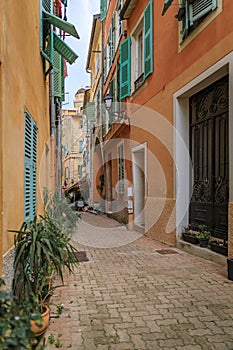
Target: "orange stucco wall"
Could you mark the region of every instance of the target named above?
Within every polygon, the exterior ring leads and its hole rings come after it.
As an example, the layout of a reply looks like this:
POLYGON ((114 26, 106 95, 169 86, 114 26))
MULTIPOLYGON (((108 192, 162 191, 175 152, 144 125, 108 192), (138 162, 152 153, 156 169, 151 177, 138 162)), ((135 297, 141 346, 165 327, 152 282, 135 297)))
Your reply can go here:
MULTIPOLYGON (((0 244, 1 246, 0 253, 4 254, 13 246, 13 233, 10 233, 6 230, 13 229, 18 229, 23 221, 24 215, 24 113, 26 108, 38 126, 38 151, 37 174, 38 181, 37 192, 38 204, 37 202, 38 213, 43 210, 39 180, 40 174, 43 174, 44 170, 41 166, 41 161, 44 156, 45 146, 49 141, 49 105, 48 80, 44 76, 39 44, 40 33, 39 12, 39 6, 27 0, 18 1, 2 1, 0 5, 0 31, 1 35, 0 44, 0 65, 1 69, 0 74, 0 108, 1 116, 0 127, 1 133, 0 164, 1 168, 0 189, 1 199, 0 244)), ((48 170, 42 175, 45 179, 49 177, 48 170)))

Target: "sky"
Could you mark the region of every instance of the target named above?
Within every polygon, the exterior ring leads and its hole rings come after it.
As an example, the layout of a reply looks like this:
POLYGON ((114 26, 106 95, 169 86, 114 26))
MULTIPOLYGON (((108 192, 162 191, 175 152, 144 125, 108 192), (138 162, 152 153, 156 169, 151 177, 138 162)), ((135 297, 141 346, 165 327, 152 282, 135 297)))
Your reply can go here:
POLYGON ((80 39, 77 39, 70 36, 66 38, 66 42, 75 53, 79 56, 75 62, 71 65, 67 63, 68 76, 65 80, 65 90, 70 94, 66 94, 65 101, 62 107, 64 109, 74 109, 73 103, 75 94, 79 88, 89 86, 90 84, 90 74, 86 73, 86 64, 93 19, 93 15, 100 12, 100 0, 68 0, 67 11, 67 21, 75 25, 75 27, 79 35, 80 39))

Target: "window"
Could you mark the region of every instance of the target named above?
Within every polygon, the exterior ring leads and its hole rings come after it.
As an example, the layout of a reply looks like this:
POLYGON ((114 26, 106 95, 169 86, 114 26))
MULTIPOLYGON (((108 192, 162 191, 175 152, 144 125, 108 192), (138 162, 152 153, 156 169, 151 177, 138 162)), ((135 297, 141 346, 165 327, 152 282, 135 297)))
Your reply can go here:
POLYGON ((121 100, 127 96, 130 96, 131 91, 135 91, 142 85, 144 81, 153 71, 153 37, 152 4, 152 0, 151 0, 145 9, 143 15, 143 17, 132 34, 132 36, 123 41, 120 46, 120 98, 121 100))
POLYGON ((204 18, 214 10, 217 8, 217 0, 192 0, 194 1, 183 0, 182 5, 179 10, 178 15, 178 20, 181 21, 182 25, 181 34, 182 32, 182 40, 183 40, 202 22, 204 18))
POLYGON ((100 5, 100 20, 103 21, 105 19, 107 10, 107 0, 101 0, 100 5))
POLYGON ((118 159, 118 192, 120 196, 123 196, 124 194, 124 189, 125 191, 124 184, 124 177, 125 173, 124 166, 124 147, 123 143, 119 145, 117 150, 118 156, 117 161, 118 159))
POLYGON ((37 139, 38 129, 34 121, 28 112, 29 111, 25 111, 24 132, 24 221, 32 220, 36 213, 36 184, 37 162, 37 139))
POLYGON ((81 139, 79 142, 79 153, 82 153, 83 147, 83 142, 81 139))
POLYGON ((135 31, 134 32, 132 36, 132 62, 131 66, 132 76, 132 91, 136 90, 144 81, 144 48, 143 37, 144 33, 143 28, 143 20, 142 20, 135 31))
POLYGON ((78 175, 81 179, 82 175, 82 165, 78 165, 78 175))
POLYGON ((117 8, 118 12, 117 10, 118 20, 118 36, 119 40, 122 34, 122 21, 120 17, 120 13, 122 9, 122 2, 123 2, 122 0, 118 0, 118 10, 117 8))

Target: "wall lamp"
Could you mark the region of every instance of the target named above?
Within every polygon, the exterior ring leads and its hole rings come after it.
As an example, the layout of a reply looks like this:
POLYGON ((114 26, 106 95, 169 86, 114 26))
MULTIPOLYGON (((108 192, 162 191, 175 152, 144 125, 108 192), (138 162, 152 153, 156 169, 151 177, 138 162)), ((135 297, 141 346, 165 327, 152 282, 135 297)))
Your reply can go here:
POLYGON ((126 111, 124 110, 125 111, 112 112, 112 109, 113 99, 112 95, 108 94, 103 98, 103 99, 105 106, 106 110, 113 116, 117 117, 118 121, 121 123, 125 123, 127 121, 130 126, 130 118, 126 115, 126 111))

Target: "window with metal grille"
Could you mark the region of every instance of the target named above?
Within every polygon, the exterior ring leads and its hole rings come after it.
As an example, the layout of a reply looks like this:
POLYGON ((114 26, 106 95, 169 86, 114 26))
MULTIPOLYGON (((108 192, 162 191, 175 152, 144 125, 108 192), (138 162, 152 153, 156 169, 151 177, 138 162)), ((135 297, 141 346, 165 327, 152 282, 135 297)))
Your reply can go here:
POLYGON ((37 161, 37 138, 38 130, 37 126, 27 110, 25 112, 24 137, 24 220, 27 221, 32 219, 36 214, 36 183, 37 161))

